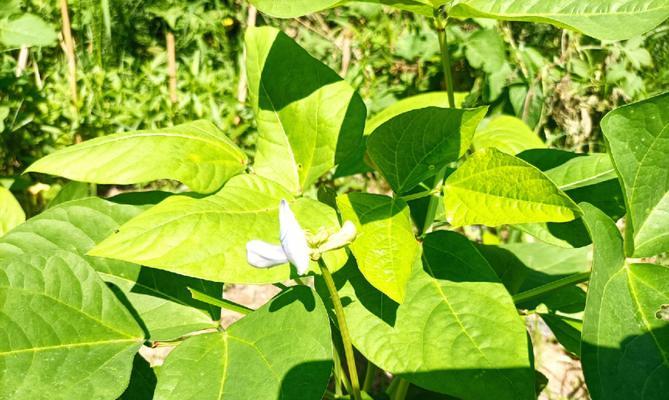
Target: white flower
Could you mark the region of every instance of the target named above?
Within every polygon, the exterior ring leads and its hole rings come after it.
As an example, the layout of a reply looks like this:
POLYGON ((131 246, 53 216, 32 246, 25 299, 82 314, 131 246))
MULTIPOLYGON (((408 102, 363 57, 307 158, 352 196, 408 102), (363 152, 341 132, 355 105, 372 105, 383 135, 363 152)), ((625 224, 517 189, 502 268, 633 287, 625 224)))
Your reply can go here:
POLYGON ((311 251, 307 242, 305 233, 299 224, 288 204, 285 200, 281 200, 279 208, 280 240, 281 245, 274 245, 258 240, 252 240, 247 243, 247 259, 250 264, 258 268, 266 268, 282 264, 289 262, 295 266, 299 275, 305 275, 308 271, 311 251))

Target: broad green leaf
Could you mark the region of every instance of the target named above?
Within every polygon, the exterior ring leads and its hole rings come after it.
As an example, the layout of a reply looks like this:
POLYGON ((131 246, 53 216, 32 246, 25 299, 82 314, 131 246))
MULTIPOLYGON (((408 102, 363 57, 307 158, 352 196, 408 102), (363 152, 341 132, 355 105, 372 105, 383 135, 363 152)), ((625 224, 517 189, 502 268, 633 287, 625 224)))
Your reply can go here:
POLYGON ((493 74, 502 69, 506 61, 506 48, 505 43, 500 34, 494 29, 480 29, 472 34, 465 42, 465 53, 467 60, 472 67, 478 69, 482 69, 489 74, 493 74))
MULTIPOLYGON (((121 226, 118 231, 92 249, 88 254, 131 262, 177 273, 183 275, 220 282, 241 283, 271 283, 290 279, 292 269, 286 264, 269 269, 257 269, 247 263, 246 245, 248 241, 257 239, 279 244, 278 206, 281 199, 288 200, 302 227, 315 233, 322 228, 339 228, 339 223, 335 211, 326 205, 307 198, 293 199, 291 194, 278 183, 253 175, 241 175, 233 178, 216 194, 198 199, 186 196, 173 196, 121 226)), ((328 265, 333 269, 340 267, 347 260, 344 249, 325 254, 328 265)), ((312 271, 318 271, 317 263, 312 263, 312 271)))
POLYGON ((650 31, 669 17, 669 4, 664 0, 603 0, 591 1, 569 0, 528 0, 524 1, 504 0, 459 0, 449 11, 449 16, 460 18, 490 18, 502 20, 538 22, 553 24, 559 27, 578 31, 598 39, 615 40, 626 40, 650 31))
POLYGON ((363 193, 352 193, 347 195, 339 196, 337 202, 343 220, 349 220, 355 223, 358 231, 358 237, 349 247, 355 257, 360 270, 367 280, 376 288, 398 303, 403 303, 407 283, 410 277, 413 266, 419 253, 420 246, 415 238, 409 209, 406 203, 400 199, 395 199, 387 196, 363 193))
POLYGON ((0 187, 0 237, 18 225, 24 222, 26 217, 24 212, 20 205, 9 190, 1 186, 0 187))
POLYGON ((383 174, 396 193, 404 193, 413 188, 426 179, 434 175, 449 163, 458 160, 468 149, 477 126, 485 115, 487 108, 467 109, 455 109, 431 107, 406 112, 387 121, 372 132, 367 141, 367 151, 372 161, 383 174))
POLYGON ((628 236, 626 242, 628 255, 638 257, 652 256, 669 250, 669 174, 669 100, 669 93, 616 109, 610 113, 602 120, 602 129, 610 149, 612 158, 624 190, 628 210, 626 227, 628 236))
POLYGON ((144 340, 144 334, 131 315, 84 260, 72 253, 55 253, 50 256, 24 255, 0 260, 0 325, 3 331, 0 337, 0 399, 31 400, 46 397, 57 399, 116 399, 128 385, 133 357, 144 340))
POLYGON ((144 208, 133 206, 116 204, 97 198, 88 198, 68 202, 51 208, 19 226, 0 239, 0 257, 15 257, 22 254, 52 254, 57 251, 65 251, 81 255, 114 290, 117 297, 130 303, 153 340, 169 340, 197 330, 215 327, 220 312, 218 308, 193 300, 187 288, 193 287, 210 295, 220 297, 222 293, 222 285, 190 278, 121 261, 94 257, 85 255, 93 246, 116 231, 121 224, 140 214, 144 208))
POLYGON ((202 120, 167 128, 115 134, 94 139, 55 152, 33 163, 25 172, 38 172, 62 176, 76 181, 106 184, 135 184, 161 179, 173 179, 181 181, 193 191, 201 193, 210 193, 220 188, 228 179, 244 171, 246 167, 246 156, 237 146, 210 122, 202 120))
MULTIPOLYGON (((590 268, 590 247, 567 249, 539 242, 535 243, 513 243, 498 245, 479 246, 480 251, 494 269, 511 294, 518 294, 544 285, 577 273, 587 272, 590 268)), ((517 304, 520 308, 534 309, 541 303, 545 304, 550 310, 558 310, 571 313, 582 311, 585 303, 585 294, 582 289, 574 285, 548 294, 539 299, 517 304)))
POLYGON ((292 18, 302 16, 327 9, 336 5, 342 0, 250 0, 250 2, 262 12, 273 17, 286 18, 292 18))
MULTIPOLYGON (((550 178, 576 203, 585 202, 592 204, 604 212, 615 221, 626 214, 622 190, 618 181, 611 173, 612 166, 608 155, 602 154, 585 155, 553 149, 536 149, 523 152, 517 156, 527 161, 543 171, 550 178)), ((516 225, 516 227, 540 240, 553 245, 568 248, 586 246, 592 242, 581 218, 567 223, 541 223, 516 225)))
POLYGON ((341 298, 345 299, 344 308, 354 346, 368 359, 380 368, 400 376, 421 387, 460 398, 475 400, 489 399, 492 392, 498 400, 517 400, 534 399, 534 373, 530 366, 525 328, 508 293, 486 261, 465 237, 454 232, 438 231, 427 236, 424 243, 423 264, 416 264, 409 282, 404 303, 398 305, 366 282, 353 263, 335 275, 341 298))
MULTIPOLYGON (((368 120, 365 126, 365 135, 369 135, 380 126, 391 119, 401 114, 411 111, 429 107, 449 108, 448 94, 444 91, 438 91, 421 94, 405 98, 398 101, 389 106, 368 120)), ((467 93, 455 92, 455 107, 460 109, 467 95, 467 93)))
POLYGON ((538 136, 520 119, 510 116, 498 116, 490 121, 484 128, 476 132, 473 138, 473 146, 475 150, 478 150, 491 147, 512 155, 515 155, 523 151, 536 148, 545 148, 546 146, 538 136))
POLYGON ((598 209, 586 203, 581 203, 585 221, 594 243, 593 271, 590 281, 584 319, 582 339, 582 362, 587 385, 593 399, 619 400, 656 399, 666 399, 669 378, 669 323, 655 318, 658 305, 669 301, 669 267, 647 264, 626 264, 623 247, 623 241, 614 222, 598 209))
POLYGON ((91 191, 90 184, 86 183, 73 181, 66 184, 61 188, 53 199, 48 203, 47 208, 50 208, 68 201, 81 199, 91 197, 91 191))
POLYGON ((43 19, 35 15, 26 13, 15 19, 6 20, 2 20, 2 26, 0 26, 0 43, 7 47, 15 47, 50 46, 56 44, 58 36, 55 29, 44 21, 43 19))
POLYGON ((366 114, 366 109, 360 97, 350 85, 329 68, 309 54, 285 34, 274 28, 264 27, 247 29, 245 40, 247 55, 246 67, 249 79, 249 96, 255 113, 259 133, 255 158, 254 169, 257 174, 278 182, 293 193, 300 193, 337 164, 358 162, 362 154, 362 136, 366 114))
POLYGON ((580 358, 581 352, 581 337, 583 324, 582 320, 557 314, 547 313, 540 313, 541 318, 551 330, 561 345, 569 352, 580 358))
POLYGON ((545 171, 545 174, 562 190, 566 191, 592 185, 614 179, 616 179, 617 176, 609 155, 600 153, 593 153, 588 155, 576 157, 555 168, 545 171))
POLYGON ((154 399, 159 400, 182 400, 199 399, 215 400, 278 399, 291 399, 320 400, 328 384, 333 365, 333 356, 328 316, 322 301, 308 287, 298 286, 281 293, 266 305, 242 319, 223 332, 196 336, 187 340, 171 352, 158 374, 158 383, 154 399))
POLYGON ((565 222, 575 219, 579 214, 578 206, 562 192, 539 170, 522 160, 489 147, 475 153, 451 175, 445 182, 443 191, 447 218, 450 224, 456 227, 465 225, 482 224, 490 226, 536 222, 565 222))
POLYGON ((134 358, 132 371, 129 384, 124 393, 120 396, 118 400, 152 400, 157 381, 156 375, 154 370, 144 358, 139 353, 134 358))

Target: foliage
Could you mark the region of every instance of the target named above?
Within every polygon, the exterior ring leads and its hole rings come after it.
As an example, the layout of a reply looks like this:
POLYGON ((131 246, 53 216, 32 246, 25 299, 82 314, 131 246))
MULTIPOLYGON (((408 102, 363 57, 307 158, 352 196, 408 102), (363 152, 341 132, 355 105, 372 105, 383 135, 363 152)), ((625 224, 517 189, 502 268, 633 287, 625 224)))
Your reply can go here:
MULTIPOLYGON (((30 157, 15 157, 4 172, 13 174, 17 168, 40 179, 70 179, 44 211, 27 218, 9 190, 0 189, 0 324, 0 398, 33 399, 48 391, 54 398, 262 399, 384 398, 370 382, 378 368, 394 376, 388 391, 392 399, 404 399, 410 384, 434 395, 470 399, 536 399, 540 391, 525 316, 539 314, 568 351, 580 358, 592 399, 663 399, 669 377, 666 306, 669 302, 668 269, 659 263, 668 251, 667 93, 608 111, 601 123, 602 137, 591 135, 600 122, 590 119, 585 137, 551 128, 572 111, 568 96, 595 96, 601 115, 615 105, 614 92, 623 89, 628 100, 645 93, 626 73, 652 64, 637 38, 668 18, 666 3, 652 0, 608 0, 603 3, 409 0, 387 2, 413 14, 386 15, 378 5, 350 5, 340 1, 253 1, 261 11, 277 17, 295 17, 326 9, 344 30, 347 18, 409 18, 416 33, 396 48, 403 58, 421 58, 436 83, 447 82, 446 91, 409 97, 367 118, 383 104, 362 81, 372 72, 356 61, 339 74, 319 57, 331 47, 304 48, 314 37, 289 35, 290 22, 262 18, 260 27, 248 26, 244 33, 248 110, 235 98, 223 118, 211 92, 192 91, 176 103, 157 95, 158 106, 142 103, 168 86, 130 95, 138 82, 118 87, 136 100, 127 104, 139 119, 86 113, 125 96, 117 93, 98 103, 95 84, 81 86, 68 111, 54 118, 85 141, 52 152, 23 168, 30 157), (559 57, 552 61, 531 45, 517 45, 526 27, 507 20, 551 24, 600 39, 631 39, 625 43, 590 44, 590 39, 565 31, 559 57), (222 298, 224 284, 275 284, 281 292, 258 310, 222 298), (142 345, 174 347, 161 368, 151 369, 137 353, 142 345), (620 51, 619 78, 593 75, 593 70, 614 62, 588 59, 597 52, 610 56, 620 51), (241 320, 224 329, 218 320, 221 307, 244 315, 241 320), (102 199, 94 185, 124 185, 127 193, 102 199), (369 371, 361 387, 356 365, 364 361, 369 371), (294 250, 304 251, 304 268, 296 268, 294 250), (418 55, 407 42, 435 48, 418 55), (570 93, 571 77, 586 89, 570 93), (551 84, 557 84, 557 99, 548 100, 551 84), (212 101, 206 112, 197 108, 203 98, 212 101), (162 187, 163 191, 145 191, 146 184, 162 187), (470 94, 455 96, 464 85, 470 94)), ((210 21, 226 12, 204 0, 190 4, 157 1, 142 8, 159 27, 143 39, 155 44, 158 38, 201 23, 186 11, 202 10, 205 28, 221 33, 210 21)), ((74 33, 103 49, 115 41, 110 21, 130 5, 122 0, 74 19, 74 33)), ((131 62, 130 75, 152 63, 163 66, 165 55, 105 54, 98 47, 85 62, 106 79, 105 61, 131 62)), ((210 75, 193 68, 182 89, 224 76, 216 88, 231 82, 237 67, 219 68, 220 55, 208 55, 210 75)), ((14 118, 5 130, 29 134, 47 122, 16 124, 22 90, 3 98, 14 118)), ((223 44, 205 34, 185 38, 178 48, 214 52, 223 44)), ((421 80, 405 91, 435 88, 421 80)), ((17 88, 28 87, 25 76, 12 80, 17 88)), ((92 77, 80 71, 76 82, 92 77)), ((233 96, 229 88, 214 97, 233 96)), ((234 53, 240 44, 229 38, 234 53)))

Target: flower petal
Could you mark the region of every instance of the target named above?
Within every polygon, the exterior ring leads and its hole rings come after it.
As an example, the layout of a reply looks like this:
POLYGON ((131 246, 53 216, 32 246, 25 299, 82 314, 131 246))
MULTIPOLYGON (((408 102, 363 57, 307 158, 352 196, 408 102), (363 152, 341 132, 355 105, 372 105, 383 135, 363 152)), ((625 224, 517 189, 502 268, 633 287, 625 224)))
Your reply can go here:
POLYGON ((247 260, 250 265, 259 268, 266 268, 286 263, 288 262, 288 258, 283 250, 282 246, 272 244, 259 240, 248 241, 246 246, 247 252, 247 260))
POLYGON ((286 201, 282 199, 279 207, 280 239, 282 248, 288 259, 296 268, 299 275, 303 275, 307 273, 309 269, 310 251, 305 234, 286 201))
POLYGON ((331 235, 326 242, 319 247, 319 252, 322 253, 333 250, 341 248, 349 244, 356 238, 357 234, 357 229, 354 223, 347 220, 339 231, 331 235))

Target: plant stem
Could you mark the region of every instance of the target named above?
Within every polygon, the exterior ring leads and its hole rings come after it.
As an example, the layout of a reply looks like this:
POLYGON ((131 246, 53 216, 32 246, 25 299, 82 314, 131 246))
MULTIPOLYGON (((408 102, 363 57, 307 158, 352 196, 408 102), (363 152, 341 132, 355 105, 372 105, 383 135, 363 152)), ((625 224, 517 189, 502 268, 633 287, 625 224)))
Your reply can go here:
POLYGON ((321 257, 318 262, 323 278, 325 282, 334 307, 336 317, 343 344, 347 367, 348 367, 352 395, 355 400, 361 400, 360 386, 356 367, 353 349, 351 342, 350 336, 346 322, 343 307, 333 279, 323 259, 321 257))
POLYGON ((582 273, 574 274, 538 287, 517 294, 513 296, 514 303, 518 304, 539 298, 545 295, 566 287, 578 284, 586 281, 590 278, 591 272, 586 272, 582 273))
POLYGON ((398 378, 394 378, 399 380, 397 385, 394 389, 394 392, 392 393, 391 400, 404 400, 408 391, 409 386, 409 382, 407 380, 397 377, 398 378))
POLYGON ((365 392, 369 393, 371 390, 374 383, 374 379, 376 375, 376 373, 378 369, 373 363, 369 362, 368 363, 362 389, 365 392))
POLYGON ((447 21, 442 20, 442 16, 438 15, 435 18, 435 23, 439 41, 442 65, 443 70, 446 82, 446 88, 448 93, 449 107, 451 108, 455 108, 455 103, 452 72, 450 54, 448 50, 448 40, 446 28, 447 21))
POLYGON ((420 192, 402 196, 400 198, 404 201, 406 202, 415 200, 431 196, 438 193, 438 190, 434 189, 430 189, 430 190, 420 192))
POLYGON ((192 288, 188 287, 188 291, 189 290, 193 299, 212 305, 245 315, 248 314, 255 310, 245 306, 226 299, 218 299, 198 291, 192 288))
MULTIPOLYGON (((440 51, 443 71, 445 76, 446 84, 448 95, 449 108, 455 108, 455 103, 452 72, 451 65, 450 54, 448 50, 448 39, 446 29, 447 21, 442 20, 441 15, 435 15, 435 23, 439 41, 440 51)), ((423 235, 427 233, 434 221, 437 207, 440 200, 440 196, 432 196, 428 205, 426 216, 421 234, 423 235)), ((436 174, 433 189, 435 191, 441 187, 446 171, 446 167, 444 167, 436 174)))

